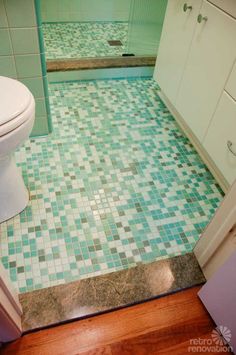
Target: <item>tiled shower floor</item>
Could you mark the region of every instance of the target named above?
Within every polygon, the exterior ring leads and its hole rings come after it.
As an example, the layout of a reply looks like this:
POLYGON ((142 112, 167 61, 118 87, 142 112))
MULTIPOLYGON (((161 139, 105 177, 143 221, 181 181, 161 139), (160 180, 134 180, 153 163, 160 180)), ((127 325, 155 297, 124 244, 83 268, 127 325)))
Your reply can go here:
POLYGON ((128 31, 128 22, 83 22, 79 23, 67 22, 65 23, 44 23, 43 26, 44 39, 46 56, 47 59, 77 58, 88 57, 106 57, 121 56, 126 50, 128 31), (110 46, 107 41, 109 40, 120 40, 123 45, 121 46, 110 46))
POLYGON ((16 159, 23 171, 24 178, 31 192, 31 201, 26 210, 18 216, 0 225, 1 260, 9 272, 12 280, 21 292, 68 282, 134 266, 140 262, 149 262, 190 252, 222 199, 221 190, 189 142, 181 133, 174 120, 157 95, 157 85, 150 79, 124 79, 50 84, 50 89, 52 113, 54 128, 53 134, 46 138, 38 138, 27 142, 16 154, 16 159))

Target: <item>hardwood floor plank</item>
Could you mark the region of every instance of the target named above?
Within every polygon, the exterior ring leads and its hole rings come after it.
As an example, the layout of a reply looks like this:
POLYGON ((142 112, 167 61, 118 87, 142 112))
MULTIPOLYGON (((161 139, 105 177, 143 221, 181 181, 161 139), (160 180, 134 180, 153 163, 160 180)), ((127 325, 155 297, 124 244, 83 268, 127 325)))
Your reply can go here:
POLYGON ((178 348, 181 344, 186 342, 190 346, 189 340, 192 333, 196 339, 198 337, 203 337, 207 333, 214 327, 213 323, 207 319, 192 319, 191 322, 179 325, 177 325, 174 327, 171 326, 166 329, 159 330, 154 332, 145 334, 141 336, 122 341, 123 342, 111 344, 112 355, 117 355, 121 354, 123 355, 134 354, 138 355, 147 353, 145 354, 165 353, 166 349, 170 347, 174 347, 178 348))
POLYGON ((112 355, 111 347, 109 346, 105 346, 107 347, 98 348, 88 351, 84 352, 80 352, 76 354, 83 355, 112 355))
MULTIPOLYGON (((187 341, 179 344, 175 346, 169 347, 168 347, 162 351, 161 351, 156 354, 164 355, 171 354, 179 355, 195 353, 197 352, 193 352, 189 351, 190 342, 189 340, 187 341)), ((206 354, 215 355, 216 353, 219 354, 229 354, 232 352, 216 351, 218 352, 212 351, 202 351, 198 350, 197 354, 206 354)), ((202 339, 208 340, 211 339, 211 331, 209 332, 203 336, 201 336, 201 340, 202 339)), ((193 336, 192 339, 196 337, 194 336, 193 336)), ((149 354, 152 355, 154 354, 149 354)))
POLYGON ((145 303, 87 319, 63 325, 53 328, 26 335, 4 348, 2 354, 17 354, 32 355, 36 354, 53 355, 67 354, 71 355, 76 354, 133 354, 137 355, 146 349, 146 354, 151 354, 157 351, 164 354, 167 346, 177 350, 188 343, 189 339, 206 335, 215 327, 213 323, 197 296, 199 286, 191 289, 145 303))

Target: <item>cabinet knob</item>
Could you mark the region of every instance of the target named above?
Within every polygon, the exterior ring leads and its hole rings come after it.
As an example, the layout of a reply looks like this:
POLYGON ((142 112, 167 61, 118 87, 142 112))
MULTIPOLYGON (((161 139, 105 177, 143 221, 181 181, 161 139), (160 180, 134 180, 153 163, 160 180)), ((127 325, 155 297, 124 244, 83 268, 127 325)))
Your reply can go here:
POLYGON ((236 156, 236 153, 233 149, 233 144, 229 139, 227 142, 227 146, 230 152, 235 156, 236 156))
POLYGON ((183 7, 183 11, 186 12, 188 10, 192 11, 190 10, 192 10, 192 6, 189 6, 186 2, 183 7))
POLYGON ((197 19, 198 23, 202 23, 202 21, 205 21, 205 23, 208 19, 208 17, 206 16, 201 15, 203 14, 199 14, 197 19))

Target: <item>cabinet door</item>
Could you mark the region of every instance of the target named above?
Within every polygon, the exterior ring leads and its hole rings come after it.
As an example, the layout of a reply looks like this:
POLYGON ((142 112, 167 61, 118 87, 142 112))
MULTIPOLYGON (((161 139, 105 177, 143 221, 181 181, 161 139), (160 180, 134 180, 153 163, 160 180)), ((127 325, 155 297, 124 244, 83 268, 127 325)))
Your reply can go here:
POLYGON ((160 45, 157 58, 156 67, 154 75, 155 80, 156 80, 165 94, 172 103, 175 103, 176 96, 186 62, 194 31, 196 24, 196 20, 202 1, 203 0, 169 0, 168 3, 163 27, 160 45), (184 3, 193 8, 189 8, 184 10, 184 3))
POLYGON ((203 142, 203 145, 215 163, 221 171, 223 175, 231 185, 236 178, 236 156, 230 150, 231 149, 236 155, 236 103, 230 95, 224 92, 220 100, 219 104, 215 113, 212 120, 206 136, 203 142), (232 142, 232 146, 229 150, 228 141, 232 142))
POLYGON ((176 107, 179 112, 198 139, 202 141, 224 87, 233 65, 236 55, 236 20, 231 17, 210 3, 204 1, 200 12, 203 17, 207 16, 207 19, 198 24, 195 32, 186 67, 180 87, 176 103, 176 107))
POLYGON ((227 82, 225 89, 232 98, 236 101, 236 61, 233 68, 233 69, 227 82))

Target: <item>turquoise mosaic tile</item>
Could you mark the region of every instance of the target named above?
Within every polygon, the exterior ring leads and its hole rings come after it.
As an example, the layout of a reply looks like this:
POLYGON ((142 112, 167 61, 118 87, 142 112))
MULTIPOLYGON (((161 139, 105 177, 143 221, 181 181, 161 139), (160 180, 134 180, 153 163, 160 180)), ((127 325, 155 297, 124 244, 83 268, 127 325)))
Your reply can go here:
POLYGON ((128 22, 67 22, 65 23, 44 23, 43 28, 45 48, 46 58, 49 59, 73 58, 90 57, 106 57, 121 56, 126 50, 128 31, 128 22), (111 46, 108 44, 108 40, 118 40, 122 42, 122 46, 111 46))
POLYGON ((190 252, 221 201, 223 194, 216 182, 186 137, 182 134, 171 115, 157 95, 158 87, 152 79, 135 79, 105 80, 50 84, 50 98, 54 131, 52 135, 27 141, 16 153, 16 159, 31 194, 29 206, 18 216, 0 225, 0 257, 15 286, 22 292, 106 273, 134 266, 141 262, 145 263, 190 252))

